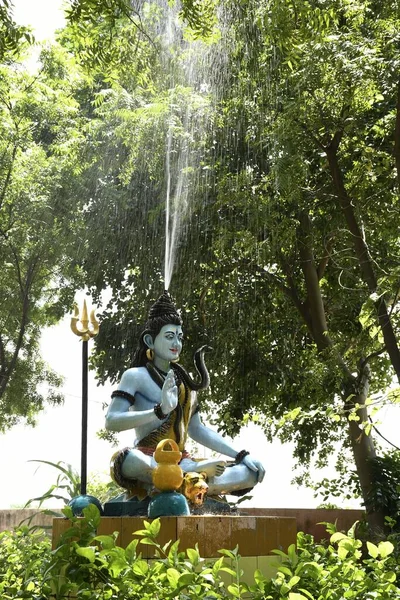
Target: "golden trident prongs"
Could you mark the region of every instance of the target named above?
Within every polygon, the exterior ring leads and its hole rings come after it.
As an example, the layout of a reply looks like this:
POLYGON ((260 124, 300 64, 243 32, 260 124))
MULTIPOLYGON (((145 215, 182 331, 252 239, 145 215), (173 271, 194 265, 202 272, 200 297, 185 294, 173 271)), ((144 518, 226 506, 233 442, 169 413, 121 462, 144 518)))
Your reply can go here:
POLYGON ((99 331, 99 324, 95 317, 95 311, 93 308, 90 313, 90 320, 91 328, 89 325, 89 321, 86 300, 84 300, 82 312, 79 318, 79 309, 76 303, 74 305, 74 316, 71 317, 71 329, 77 336, 81 337, 82 341, 87 341, 91 338, 95 337, 99 331), (77 327, 80 321, 81 327, 77 327))

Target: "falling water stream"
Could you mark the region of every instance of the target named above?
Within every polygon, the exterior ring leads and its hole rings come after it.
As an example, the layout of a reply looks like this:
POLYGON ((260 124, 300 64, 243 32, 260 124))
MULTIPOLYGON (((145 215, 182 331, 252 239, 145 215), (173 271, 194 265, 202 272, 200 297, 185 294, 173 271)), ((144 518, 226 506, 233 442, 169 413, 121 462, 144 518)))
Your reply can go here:
POLYGON ((207 128, 207 107, 209 103, 207 77, 208 53, 204 51, 204 47, 199 51, 199 42, 188 43, 183 40, 182 29, 175 10, 168 6, 168 16, 165 37, 166 43, 164 49, 165 56, 164 61, 169 72, 173 63, 174 71, 170 93, 170 110, 166 144, 165 174, 166 178, 165 207, 165 245, 164 268, 164 286, 167 291, 171 282, 178 248, 187 228, 191 216, 192 206, 190 199, 190 192, 194 183, 194 178, 199 166, 198 150, 207 128), (174 86, 178 86, 180 92, 186 100, 185 106, 178 106, 182 99, 175 98, 174 86), (179 70, 176 69, 176 59, 173 55, 173 49, 180 44, 179 70))

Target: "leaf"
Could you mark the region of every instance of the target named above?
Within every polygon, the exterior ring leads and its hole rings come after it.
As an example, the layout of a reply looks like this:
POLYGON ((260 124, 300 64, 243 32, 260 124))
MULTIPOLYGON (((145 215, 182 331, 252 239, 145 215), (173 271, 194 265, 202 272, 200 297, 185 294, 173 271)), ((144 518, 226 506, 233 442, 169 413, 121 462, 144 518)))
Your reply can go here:
POLYGON ((225 549, 222 549, 218 550, 219 553, 224 555, 225 556, 234 560, 236 559, 236 554, 232 551, 225 549))
POLYGON ((307 590, 302 588, 299 588, 299 592, 303 592, 309 600, 314 600, 314 596, 307 590))
POLYGON ((389 541, 383 541, 379 543, 378 547, 379 553, 382 558, 385 558, 391 554, 394 550, 394 545, 389 541))
POLYGON ((341 545, 339 545, 338 550, 338 556, 341 561, 345 560, 349 552, 349 551, 345 546, 341 545))
POLYGON ((379 551, 377 546, 371 542, 369 541, 366 542, 367 546, 369 555, 373 558, 377 558, 379 555, 379 551))
POLYGON ((300 580, 300 577, 298 576, 294 576, 289 580, 287 585, 288 585, 290 589, 296 585, 300 580))
POLYGON ((65 506, 61 511, 67 519, 74 519, 74 515, 71 507, 69 506, 65 506))
POLYGON ((194 581, 196 577, 195 573, 184 573, 179 576, 178 583, 178 587, 182 587, 190 585, 194 581))
POLYGON ((95 536, 92 540, 92 542, 96 541, 100 542, 100 543, 104 549, 110 549, 115 547, 115 540, 113 536, 109 535, 98 535, 100 536, 95 536))
POLYGON ((122 571, 126 570, 128 565, 127 564, 121 557, 115 557, 117 558, 113 558, 110 562, 109 569, 113 577, 118 577, 122 571))
POLYGON ((178 582, 180 577, 180 573, 174 568, 168 568, 167 571, 167 576, 169 583, 174 590, 177 586, 178 588, 178 582))
POLYGON ((336 532, 331 536, 330 541, 332 543, 336 543, 344 539, 347 539, 347 537, 344 533, 340 532, 336 532))
POLYGON ((94 504, 90 504, 83 509, 83 514, 86 520, 92 525, 96 528, 100 525, 101 517, 99 509, 94 504))
POLYGON ((146 560, 136 560, 132 567, 133 572, 137 575, 142 575, 140 576, 146 575, 149 569, 149 566, 146 560))
POLYGON ((140 543, 144 545, 148 545, 157 546, 158 544, 151 538, 145 537, 141 539, 140 538, 140 543))
POLYGON ((222 566, 220 570, 229 574, 235 577, 236 577, 236 571, 231 568, 227 566, 222 566))
POLYGON ((259 569, 256 569, 254 576, 255 582, 259 585, 267 581, 266 577, 263 574, 259 569))
POLYGON ((296 546, 295 544, 291 544, 288 549, 288 555, 289 559, 293 566, 296 566, 299 560, 298 556, 296 552, 296 546))
POLYGON ((125 556, 127 560, 129 563, 133 562, 136 558, 137 552, 137 548, 139 541, 140 540, 134 539, 129 544, 125 549, 125 556))
POLYGON ((302 594, 294 592, 289 592, 288 599, 291 600, 309 600, 309 598, 308 598, 302 594))
POLYGON ((240 598, 241 595, 237 585, 235 584, 230 584, 232 585, 228 585, 227 588, 231 595, 236 598, 240 598))
POLYGON ((192 565, 195 566, 198 564, 200 557, 199 553, 197 550, 190 548, 189 547, 186 551, 188 557, 192 565))
POLYGON ((89 560, 89 562, 93 563, 95 559, 95 552, 94 548, 90 547, 77 547, 76 549, 76 553, 80 556, 84 557, 89 560))
POLYGON ((283 565, 281 565, 278 567, 278 571, 284 574, 289 576, 290 578, 293 574, 292 572, 287 566, 283 565))
POLYGON ((148 529, 148 531, 155 539, 159 534, 161 526, 161 522, 159 518, 157 518, 151 523, 148 529))

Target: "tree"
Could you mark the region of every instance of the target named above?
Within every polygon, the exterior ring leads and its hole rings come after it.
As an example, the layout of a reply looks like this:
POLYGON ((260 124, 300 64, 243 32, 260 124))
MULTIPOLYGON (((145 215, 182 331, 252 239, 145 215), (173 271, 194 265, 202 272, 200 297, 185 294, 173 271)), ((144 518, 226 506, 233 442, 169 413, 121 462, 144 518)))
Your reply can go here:
MULTIPOLYGON (((210 128, 201 134, 200 168, 191 182, 192 222, 179 250, 173 290, 180 305, 184 305, 189 345, 211 340, 216 352, 209 359, 213 374, 212 399, 216 402, 219 426, 233 435, 247 418, 259 419, 268 435, 296 441, 295 455, 305 469, 314 454, 323 465, 338 442, 352 450, 362 493, 373 527, 382 527, 385 508, 373 500, 375 447, 368 418, 370 395, 384 389, 399 372, 398 270, 398 229, 395 217, 398 213, 399 118, 398 87, 398 3, 353 2, 253 1, 240 4, 220 3, 224 19, 221 44, 216 48, 212 73, 208 75, 215 114, 208 110, 210 128), (217 69, 221 55, 225 71, 217 69)), ((130 97, 122 91, 107 119, 115 134, 110 184, 105 185, 92 206, 99 223, 92 231, 106 229, 98 207, 107 207, 107 223, 112 216, 112 237, 107 239, 106 281, 114 290, 98 342, 100 376, 115 379, 129 363, 132 339, 137 323, 144 320, 146 293, 155 296, 161 275, 160 247, 163 185, 163 111, 153 97, 165 98, 162 80, 149 89, 142 104, 137 96, 122 111, 119 102, 130 97), (156 131, 155 147, 149 143, 149 131, 156 131), (128 143, 127 130, 136 130, 128 143), (139 235, 133 240, 132 226, 139 235)), ((92 279, 93 287, 101 289, 101 280, 92 279)))
MULTIPOLYGON (((79 57, 88 67, 101 65, 105 72, 111 72, 117 63, 121 66, 124 62, 124 58, 138 49, 137 37, 147 38, 151 41, 142 23, 142 13, 146 11, 146 7, 138 9, 132 0, 65 0, 65 16, 67 22, 74 33, 75 42, 79 47, 79 57), (128 22, 132 24, 137 34, 125 40, 125 48, 121 48, 120 32, 128 22)), ((30 28, 18 25, 13 19, 14 0, 0 0, 0 62, 12 60, 13 55, 18 53, 25 44, 33 44, 35 39, 30 28)), ((206 37, 211 35, 215 22, 215 3, 203 0, 183 0, 181 4, 180 17, 190 25, 193 37, 206 37)))
POLYGON ((0 62, 2 62, 6 56, 18 52, 18 49, 26 43, 33 43, 33 37, 31 31, 26 27, 17 25, 13 19, 13 4, 11 0, 1 0, 0 5, 0 62))
MULTIPOLYGON (((41 330, 61 317, 71 306, 75 289, 83 286, 79 262, 89 262, 91 247, 83 257, 90 239, 82 229, 86 215, 91 213, 91 196, 99 186, 99 173, 95 165, 104 163, 104 141, 94 136, 97 125, 100 137, 105 133, 93 117, 93 108, 100 105, 108 93, 112 99, 117 92, 112 88, 104 93, 104 81, 113 81, 113 72, 118 66, 125 80, 133 86, 143 86, 149 79, 150 57, 155 54, 156 47, 140 24, 140 15, 132 15, 131 6, 123 1, 90 3, 83 1, 72 3, 68 16, 71 24, 59 35, 65 49, 58 46, 42 51, 40 69, 36 75, 29 75, 20 64, 23 52, 22 33, 13 35, 12 2, 5 2, 0 21, 14 41, 1 55, 3 59, 0 104, 2 123, 0 171, 0 253, 3 266, 0 281, 2 297, 0 348, 0 408, 3 431, 23 417, 32 423, 45 398, 56 403, 62 399, 59 392, 60 378, 39 358, 38 347, 41 330), (78 56, 86 73, 78 70, 72 55, 78 56), (115 39, 110 51, 100 51, 114 35, 115 39), (40 392, 40 383, 50 387, 40 392)), ((90 277, 102 274, 98 263, 90 277)))
POLYGON ((81 284, 79 269, 76 265, 81 220, 78 208, 82 203, 74 194, 73 177, 80 174, 80 151, 83 139, 79 128, 80 114, 72 95, 77 75, 76 71, 68 75, 73 63, 68 64, 61 51, 45 51, 42 57, 43 64, 40 73, 32 76, 15 63, 1 67, 0 99, 1 124, 0 161, 0 260, 2 267, 0 274, 1 305, 0 312, 0 395, 1 432, 23 418, 32 423, 45 400, 59 403, 62 399, 59 389, 62 380, 42 360, 39 353, 39 339, 43 328, 56 322, 72 304, 75 286, 81 284))
POLYGON ((384 219, 388 211, 398 213, 397 141, 395 135, 398 118, 397 39, 391 35, 398 26, 398 4, 346 3, 276 2, 243 5, 240 20, 231 19, 230 47, 236 68, 231 76, 229 92, 225 98, 222 144, 226 144, 226 128, 236 129, 235 148, 227 147, 219 164, 219 194, 216 204, 224 226, 214 247, 214 264, 209 265, 213 283, 207 293, 207 300, 224 312, 222 335, 229 340, 228 397, 223 422, 233 432, 249 410, 263 411, 270 419, 290 415, 298 418, 283 430, 283 438, 295 436, 299 460, 307 464, 319 438, 321 444, 320 459, 332 450, 331 441, 340 438, 351 446, 364 499, 372 526, 383 526, 384 508, 373 501, 375 448, 370 433, 367 404, 370 387, 375 392, 386 386, 394 373, 399 379, 398 262, 396 255, 399 237, 396 221, 384 219), (228 315, 235 303, 238 307, 234 324, 228 315), (248 353, 246 338, 255 347, 248 353), (250 299, 257 289, 257 304, 250 299), (231 344, 235 327, 237 341, 231 344), (230 298, 228 306, 220 297, 230 298))

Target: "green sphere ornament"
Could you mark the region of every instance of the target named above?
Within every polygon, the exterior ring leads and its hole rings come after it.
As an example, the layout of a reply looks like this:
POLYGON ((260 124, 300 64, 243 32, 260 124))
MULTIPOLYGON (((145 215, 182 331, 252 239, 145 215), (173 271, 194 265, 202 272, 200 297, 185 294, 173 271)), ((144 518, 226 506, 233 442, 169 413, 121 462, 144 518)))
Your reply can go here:
POLYGON ((103 514, 103 509, 101 504, 98 499, 91 495, 81 495, 71 499, 68 504, 72 509, 74 516, 82 516, 83 512, 83 509, 92 504, 96 506, 99 510, 101 515, 103 514))
POLYGON ((185 496, 172 490, 171 492, 162 492, 156 495, 150 502, 148 508, 148 518, 155 518, 165 516, 185 516, 190 515, 190 510, 185 496))

